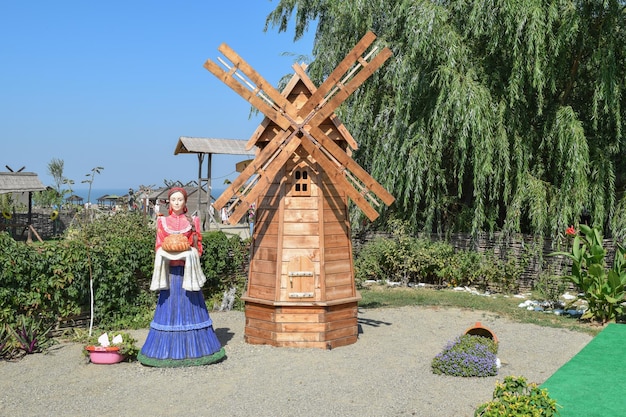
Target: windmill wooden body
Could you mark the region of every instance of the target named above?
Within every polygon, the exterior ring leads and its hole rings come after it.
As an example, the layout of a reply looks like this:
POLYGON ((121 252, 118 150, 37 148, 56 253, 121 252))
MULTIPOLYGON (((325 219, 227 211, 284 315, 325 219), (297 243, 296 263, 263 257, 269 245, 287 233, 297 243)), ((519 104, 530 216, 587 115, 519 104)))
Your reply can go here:
POLYGON ((308 77, 303 66, 294 65, 295 74, 280 94, 227 45, 222 44, 219 49, 229 62, 220 58, 221 66, 208 59, 205 67, 267 116, 248 141, 249 148, 255 145, 260 149, 254 159, 213 205, 219 210, 225 206, 231 211, 230 222, 237 223, 252 204, 256 206, 248 285, 244 295, 246 320, 245 339, 249 343, 279 346, 331 348, 356 342, 358 336, 357 305, 360 298, 355 286, 348 212, 349 198, 373 221, 379 214, 372 205, 391 204, 395 199, 350 157, 351 149, 356 149, 356 142, 334 114, 334 110, 374 72, 392 53, 387 49, 370 48, 376 36, 368 32, 318 89, 308 77))

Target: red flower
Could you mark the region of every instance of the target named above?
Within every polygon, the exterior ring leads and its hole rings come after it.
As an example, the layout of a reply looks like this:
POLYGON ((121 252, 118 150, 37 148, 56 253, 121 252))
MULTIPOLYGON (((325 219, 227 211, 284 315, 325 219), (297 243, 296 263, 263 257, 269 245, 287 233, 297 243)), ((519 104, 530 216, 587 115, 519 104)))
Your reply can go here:
POLYGON ((568 236, 575 236, 577 233, 576 229, 572 226, 571 226, 566 229, 565 234, 568 236))

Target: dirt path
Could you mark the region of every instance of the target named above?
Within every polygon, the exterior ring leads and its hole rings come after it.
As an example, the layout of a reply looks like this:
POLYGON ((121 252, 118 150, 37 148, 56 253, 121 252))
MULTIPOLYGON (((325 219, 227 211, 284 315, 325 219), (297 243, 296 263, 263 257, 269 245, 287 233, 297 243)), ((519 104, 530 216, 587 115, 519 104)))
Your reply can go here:
MULTIPOLYGON (((292 416, 472 416, 476 406, 490 399, 496 381, 507 375, 525 376, 531 382, 542 383, 591 340, 591 336, 570 331, 515 323, 484 312, 418 307, 368 309, 359 311, 360 335, 357 344, 330 350, 279 348, 246 344, 243 340, 244 316, 242 312, 211 313, 215 329, 229 356, 222 363, 201 367, 164 369, 147 368, 135 362, 112 365, 96 365, 88 363, 81 353, 82 345, 67 343, 58 345, 47 355, 31 355, 18 362, 0 362, 0 415, 25 416, 292 416), (433 375, 430 369, 431 360, 451 340, 477 321, 494 331, 500 342, 498 357, 504 363, 498 376, 486 378, 463 378, 433 375)), ((148 330, 132 332, 142 345, 148 330)))

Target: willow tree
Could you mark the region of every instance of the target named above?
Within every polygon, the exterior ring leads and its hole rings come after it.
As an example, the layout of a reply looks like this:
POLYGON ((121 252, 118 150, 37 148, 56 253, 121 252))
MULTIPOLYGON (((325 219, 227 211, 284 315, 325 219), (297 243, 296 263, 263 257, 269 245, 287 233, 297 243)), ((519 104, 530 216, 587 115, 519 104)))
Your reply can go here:
POLYGON ((354 157, 398 199, 391 210, 421 231, 501 231, 555 235, 584 216, 594 225, 616 233, 626 228, 623 204, 619 202, 625 183, 622 128, 625 72, 626 24, 624 1, 508 0, 427 1, 423 0, 281 0, 267 19, 267 26, 286 31, 295 13, 294 39, 313 27, 316 31, 310 75, 317 83, 324 79, 367 30, 374 30, 380 42, 391 48, 395 55, 342 106, 339 115, 361 146, 354 157))

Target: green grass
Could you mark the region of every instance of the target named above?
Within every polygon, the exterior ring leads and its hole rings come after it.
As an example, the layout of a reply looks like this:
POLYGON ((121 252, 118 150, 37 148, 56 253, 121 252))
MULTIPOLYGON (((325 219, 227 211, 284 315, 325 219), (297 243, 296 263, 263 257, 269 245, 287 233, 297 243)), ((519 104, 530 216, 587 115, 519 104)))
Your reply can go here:
POLYGON ((602 327, 590 324, 571 317, 558 316, 553 314, 531 311, 518 307, 522 299, 501 295, 489 296, 481 296, 463 292, 448 290, 439 290, 423 288, 395 288, 373 287, 372 288, 359 290, 363 299, 359 302, 359 308, 377 308, 411 306, 431 306, 457 308, 491 312, 501 317, 505 317, 517 322, 526 323, 549 327, 562 328, 585 333, 595 336, 601 331, 602 327))
MULTIPOLYGON (((358 306, 363 309, 374 308, 388 308, 408 306, 416 306, 466 309, 493 313, 498 317, 504 317, 517 322, 526 323, 549 327, 562 328, 585 333, 595 336, 602 330, 601 326, 594 325, 569 317, 557 316, 552 314, 529 311, 518 306, 523 300, 502 295, 482 296, 446 289, 440 290, 425 288, 389 288, 382 286, 376 286, 359 290, 362 298, 358 306)), ((108 327, 118 329, 134 329, 147 327, 154 313, 154 303, 146 303, 145 309, 139 308, 136 315, 125 317, 108 327)), ((213 300, 207 300, 207 306, 210 312, 213 305, 213 300)), ((235 309, 243 311, 243 303, 235 309)))

